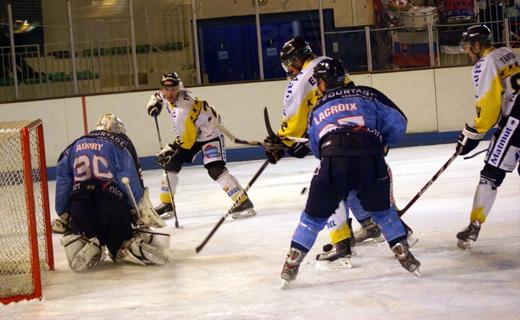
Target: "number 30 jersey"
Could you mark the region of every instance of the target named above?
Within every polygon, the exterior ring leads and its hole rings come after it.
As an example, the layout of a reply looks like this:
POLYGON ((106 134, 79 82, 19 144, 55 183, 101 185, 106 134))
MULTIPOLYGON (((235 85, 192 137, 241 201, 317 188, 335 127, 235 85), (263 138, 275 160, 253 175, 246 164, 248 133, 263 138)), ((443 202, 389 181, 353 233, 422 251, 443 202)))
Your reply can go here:
POLYGON ((127 195, 127 189, 120 179, 127 177, 131 186, 133 195, 138 203, 142 199, 144 190, 140 166, 134 146, 126 135, 113 133, 101 130, 95 130, 86 135, 79 138, 67 147, 59 157, 56 169, 56 192, 55 207, 58 214, 69 211, 71 195, 92 192, 101 192, 124 201, 131 205, 130 199, 127 195))
POLYGON ((490 48, 485 51, 482 58, 473 66, 472 73, 472 78, 476 89, 475 98, 476 115, 472 126, 480 133, 485 133, 493 127, 501 118, 509 116, 510 113, 520 87, 520 57, 509 48, 503 47, 501 48, 490 48))

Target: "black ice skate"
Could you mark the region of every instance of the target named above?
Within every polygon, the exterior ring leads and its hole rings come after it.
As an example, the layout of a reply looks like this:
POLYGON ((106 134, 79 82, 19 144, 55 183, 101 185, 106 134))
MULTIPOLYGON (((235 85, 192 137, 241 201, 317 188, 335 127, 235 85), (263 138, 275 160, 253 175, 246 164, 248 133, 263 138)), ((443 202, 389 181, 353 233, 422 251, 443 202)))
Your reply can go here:
POLYGON ((406 240, 399 242, 392 247, 392 250, 400 263, 405 269, 419 277, 421 276, 419 268, 421 264, 412 254, 409 250, 409 246, 406 240))
POLYGON ((470 240, 472 241, 476 241, 478 237, 481 227, 481 226, 480 222, 476 221, 472 221, 467 227, 456 235, 457 239, 458 239, 457 246, 463 249, 469 249, 471 248, 470 244, 470 240))
POLYGON ((249 199, 247 196, 240 204, 231 209, 230 213, 231 213, 233 219, 242 219, 254 216, 256 215, 253 204, 249 199))
POLYGON ((158 206, 154 208, 158 214, 160 218, 165 219, 169 219, 175 216, 176 212, 176 208, 173 202, 171 203, 162 203, 158 206))
POLYGON ((350 243, 350 239, 346 239, 334 244, 328 244, 323 247, 324 252, 320 253, 316 256, 316 267, 319 269, 329 270, 334 269, 352 268, 352 265, 350 261, 352 254, 350 243))
POLYGON ((384 241, 381 231, 378 225, 371 221, 371 219, 367 219, 361 223, 361 228, 354 232, 355 246, 370 239, 372 243, 376 243, 384 241))
POLYGON ((294 281, 296 279, 299 269, 301 263, 306 255, 307 254, 298 249, 291 247, 288 254, 281 273, 282 282, 281 287, 283 290, 287 286, 290 281, 294 281))

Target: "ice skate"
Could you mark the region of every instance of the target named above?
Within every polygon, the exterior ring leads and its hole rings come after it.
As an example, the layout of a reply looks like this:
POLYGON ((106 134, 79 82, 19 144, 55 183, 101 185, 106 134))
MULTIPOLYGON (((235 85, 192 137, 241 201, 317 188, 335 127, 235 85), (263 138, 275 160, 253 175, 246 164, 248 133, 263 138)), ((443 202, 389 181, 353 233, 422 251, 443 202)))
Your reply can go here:
POLYGON ((290 248, 290 249, 283 267, 281 274, 282 281, 281 288, 282 289, 286 288, 289 283, 290 282, 295 280, 297 276, 299 269, 301 263, 306 255, 307 254, 298 249, 294 248, 290 248))
POLYGON ((65 224, 61 219, 54 219, 52 222, 51 226, 52 228, 52 232, 56 234, 62 234, 67 235, 72 233, 72 230, 70 229, 70 225, 65 224))
POLYGON ((169 219, 175 216, 176 214, 176 209, 174 204, 173 202, 171 203, 162 203, 154 209, 158 214, 160 218, 165 219, 169 219))
POLYGON ((324 252, 320 253, 316 256, 316 268, 324 270, 343 269, 347 268, 349 269, 353 267, 350 260, 352 253, 349 239, 345 239, 335 244, 328 244, 323 247, 324 252))
POLYGON ((246 198, 245 200, 241 202, 238 206, 234 207, 230 212, 232 214, 232 218, 235 219, 242 219, 254 216, 256 215, 253 204, 249 199, 250 198, 246 198))
POLYGON ((463 249, 469 249, 471 248, 470 241, 476 241, 478 237, 481 227, 481 226, 480 222, 476 221, 472 221, 467 227, 456 235, 457 239, 458 239, 457 246, 463 249))
POLYGON ((409 246, 406 240, 399 242, 392 247, 392 250, 400 263, 406 270, 412 273, 418 277, 422 276, 419 268, 421 264, 412 254, 409 250, 409 246))
POLYGON ((378 225, 374 223, 369 219, 361 223, 361 228, 354 232, 354 240, 355 240, 353 245, 359 245, 364 242, 366 242, 363 244, 379 243, 384 241, 381 231, 378 225))

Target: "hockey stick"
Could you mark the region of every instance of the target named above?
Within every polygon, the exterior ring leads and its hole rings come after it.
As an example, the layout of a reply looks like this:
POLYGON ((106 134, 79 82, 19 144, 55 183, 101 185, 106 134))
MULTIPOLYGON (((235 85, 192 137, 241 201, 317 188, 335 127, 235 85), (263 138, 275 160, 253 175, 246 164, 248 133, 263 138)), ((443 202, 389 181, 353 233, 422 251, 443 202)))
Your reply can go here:
POLYGON ((258 141, 250 140, 245 140, 237 138, 225 127, 221 124, 219 123, 217 126, 217 128, 221 130, 224 134, 225 135, 229 138, 235 143, 239 144, 243 144, 257 146, 263 146, 263 143, 258 141))
POLYGON ((473 158, 482 153, 488 150, 486 149, 482 149, 484 150, 481 150, 471 155, 467 156, 463 158, 465 160, 473 158))
POLYGON ((233 210, 233 209, 239 205, 241 199, 245 194, 251 187, 267 166, 268 166, 269 162, 270 161, 266 160, 245 187, 240 195, 234 203, 232 207, 228 210, 226 214, 222 216, 218 222, 213 228, 203 241, 195 249, 196 253, 198 253, 204 248, 207 243, 212 237, 217 230, 218 230, 225 220, 233 210))
POLYGON ((459 155, 459 151, 456 151, 448 160, 434 175, 423 187, 412 199, 404 208, 398 211, 398 214, 400 218, 422 195, 433 183, 447 168, 457 157, 459 155))
POLYGON ((268 132, 268 136, 272 138, 276 138, 282 140, 290 141, 298 143, 306 143, 310 140, 309 139, 300 137, 286 136, 281 137, 277 136, 277 135, 272 128, 271 125, 268 113, 267 107, 264 107, 264 120, 267 132, 268 132))
MULTIPOLYGON (((175 226, 176 228, 180 228, 175 205, 170 181, 167 170, 165 165, 163 168, 165 174, 168 187, 171 199, 171 201, 173 212, 173 216, 175 220, 175 226)), ((159 144, 160 146, 160 150, 164 149, 163 148, 163 144, 162 141, 158 122, 156 114, 154 117, 159 144)))

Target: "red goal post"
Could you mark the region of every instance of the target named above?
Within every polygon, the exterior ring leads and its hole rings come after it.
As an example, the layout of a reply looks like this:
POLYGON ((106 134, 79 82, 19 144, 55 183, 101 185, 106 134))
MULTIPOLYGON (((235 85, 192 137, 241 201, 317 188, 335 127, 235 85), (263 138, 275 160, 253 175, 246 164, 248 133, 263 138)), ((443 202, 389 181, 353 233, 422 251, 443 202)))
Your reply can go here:
POLYGON ((27 299, 42 299, 41 274, 42 267, 49 270, 54 270, 54 265, 49 206, 48 185, 46 168, 43 127, 41 119, 32 121, 18 121, 0 122, 0 280, 0 302, 4 304, 27 299))

